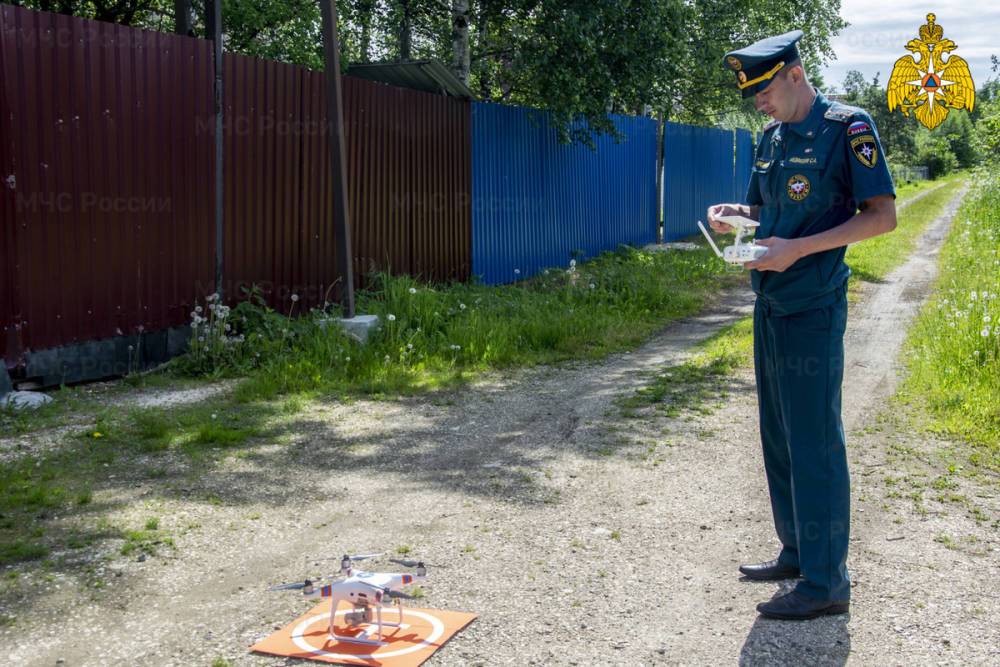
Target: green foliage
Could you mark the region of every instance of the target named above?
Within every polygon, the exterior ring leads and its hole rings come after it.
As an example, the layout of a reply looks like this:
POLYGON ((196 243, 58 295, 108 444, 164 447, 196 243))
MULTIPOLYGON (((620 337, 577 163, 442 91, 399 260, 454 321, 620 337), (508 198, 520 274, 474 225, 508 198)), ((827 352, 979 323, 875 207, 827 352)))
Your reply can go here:
POLYGON ((994 97, 980 100, 977 108, 979 115, 975 125, 973 141, 978 153, 989 163, 995 165, 1000 164, 1000 94, 994 97))
POLYGON ((974 141, 974 127, 968 113, 964 110, 953 110, 949 112, 948 117, 936 131, 942 133, 948 143, 950 151, 955 157, 959 168, 970 168, 978 162, 978 156, 974 141))
POLYGON ((934 179, 950 173, 958 167, 958 161, 952 150, 947 137, 940 133, 928 131, 925 129, 917 134, 917 151, 915 157, 915 163, 928 167, 930 178, 934 179))
POLYGON ((934 296, 921 313, 909 336, 907 358, 910 372, 902 394, 908 401, 928 411, 930 428, 967 439, 975 446, 970 462, 1000 472, 1000 176, 983 170, 976 178, 941 252, 942 269, 934 296))

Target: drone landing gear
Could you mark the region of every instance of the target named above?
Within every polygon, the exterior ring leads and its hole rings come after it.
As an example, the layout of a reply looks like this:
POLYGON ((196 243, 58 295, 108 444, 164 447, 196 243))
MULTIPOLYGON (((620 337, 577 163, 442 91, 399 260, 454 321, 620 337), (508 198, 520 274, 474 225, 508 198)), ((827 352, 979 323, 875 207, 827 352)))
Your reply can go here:
POLYGON ((335 641, 359 644, 369 646, 385 646, 389 643, 383 640, 383 628, 407 629, 410 625, 403 623, 402 605, 396 604, 399 614, 399 622, 394 623, 382 620, 382 606, 376 608, 377 619, 373 625, 372 620, 372 608, 368 606, 356 606, 353 611, 346 614, 345 619, 349 627, 367 625, 356 635, 341 635, 336 633, 334 622, 335 615, 331 615, 329 630, 329 637, 335 641), (375 639, 371 639, 374 634, 375 639))

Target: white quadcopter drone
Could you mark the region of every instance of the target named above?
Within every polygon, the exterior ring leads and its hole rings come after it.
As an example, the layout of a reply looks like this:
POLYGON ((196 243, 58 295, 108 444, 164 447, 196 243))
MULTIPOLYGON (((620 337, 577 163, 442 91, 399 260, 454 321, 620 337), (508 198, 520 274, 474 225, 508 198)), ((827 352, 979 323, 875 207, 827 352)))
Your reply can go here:
POLYGON ((734 244, 725 248, 720 252, 708 231, 700 220, 697 224, 710 244, 715 254, 728 263, 741 265, 747 262, 754 261, 767 253, 767 247, 756 244, 752 241, 748 243, 742 243, 742 237, 753 229, 759 226, 759 222, 740 215, 731 215, 727 216, 717 216, 716 219, 735 228, 736 232, 734 244))
POLYGON ((304 597, 331 598, 329 637, 335 641, 374 646, 384 646, 389 643, 383 641, 383 627, 404 629, 402 599, 415 599, 413 595, 402 592, 402 588, 426 577, 426 568, 423 562, 410 560, 388 559, 392 562, 408 567, 416 567, 416 574, 383 573, 354 570, 352 562, 377 557, 383 554, 371 554, 344 555, 341 560, 341 578, 323 586, 317 586, 308 578, 304 582, 273 586, 267 590, 302 590, 304 597), (340 601, 348 601, 354 608, 344 616, 347 625, 352 628, 372 624, 373 610, 375 614, 376 638, 372 638, 372 628, 363 628, 358 635, 340 635, 335 632, 335 621, 340 601), (394 623, 382 620, 382 610, 393 605, 398 609, 399 621, 394 623))

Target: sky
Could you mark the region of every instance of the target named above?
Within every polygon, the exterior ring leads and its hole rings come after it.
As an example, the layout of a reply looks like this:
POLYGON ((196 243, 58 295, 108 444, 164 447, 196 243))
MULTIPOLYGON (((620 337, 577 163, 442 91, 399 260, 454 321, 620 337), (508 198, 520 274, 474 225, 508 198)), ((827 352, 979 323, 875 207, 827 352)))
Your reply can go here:
POLYGON ((919 26, 926 24, 926 13, 936 14, 936 24, 943 28, 944 36, 958 44, 954 54, 967 60, 977 89, 988 79, 1000 76, 991 70, 990 54, 1000 55, 1000 2, 990 0, 976 5, 966 0, 938 0, 930 2, 903 0, 841 0, 841 17, 851 25, 831 42, 838 59, 830 61, 822 73, 828 89, 835 87, 841 89, 846 72, 853 69, 861 71, 869 81, 878 72, 880 84, 885 85, 897 58, 911 53, 904 48, 907 41, 918 37, 919 26))

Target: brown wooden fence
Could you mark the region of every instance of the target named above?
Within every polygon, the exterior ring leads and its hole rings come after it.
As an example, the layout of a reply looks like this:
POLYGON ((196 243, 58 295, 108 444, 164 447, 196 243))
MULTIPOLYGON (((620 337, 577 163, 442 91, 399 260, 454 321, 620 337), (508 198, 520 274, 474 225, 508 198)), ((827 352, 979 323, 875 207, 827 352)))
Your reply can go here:
MULTIPOLYGON (((36 351, 175 327, 186 322, 196 299, 214 291, 214 157, 210 42, 0 5, 0 251, 0 355, 12 369, 36 351)), ((284 309, 295 292, 306 307, 318 304, 336 279, 323 73, 228 53, 225 58, 224 290, 238 296, 238 286, 257 282, 270 293, 273 306, 284 309)), ((470 270, 471 186, 470 111, 468 102, 347 78, 344 83, 349 188, 356 276, 375 268, 418 274, 429 279, 467 279, 470 270)))

